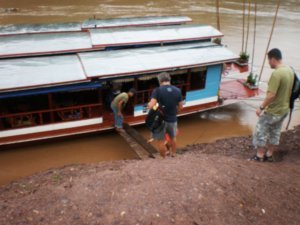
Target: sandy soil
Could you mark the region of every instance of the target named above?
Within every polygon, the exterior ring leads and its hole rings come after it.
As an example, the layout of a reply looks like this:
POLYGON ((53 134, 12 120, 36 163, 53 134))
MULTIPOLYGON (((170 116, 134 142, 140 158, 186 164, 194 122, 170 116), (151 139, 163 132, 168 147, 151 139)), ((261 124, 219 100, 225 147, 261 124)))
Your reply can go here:
POLYGON ((283 134, 280 150, 283 154, 282 161, 274 163, 267 163, 250 162, 245 159, 254 154, 250 137, 242 137, 220 140, 211 144, 199 144, 186 147, 177 158, 157 159, 151 159, 143 161, 126 161, 110 162, 88 165, 76 165, 47 171, 0 187, 0 224, 73 224, 110 224, 117 225, 121 224, 160 225, 176 224, 207 225, 269 225, 300 225, 300 126, 294 130, 283 134))

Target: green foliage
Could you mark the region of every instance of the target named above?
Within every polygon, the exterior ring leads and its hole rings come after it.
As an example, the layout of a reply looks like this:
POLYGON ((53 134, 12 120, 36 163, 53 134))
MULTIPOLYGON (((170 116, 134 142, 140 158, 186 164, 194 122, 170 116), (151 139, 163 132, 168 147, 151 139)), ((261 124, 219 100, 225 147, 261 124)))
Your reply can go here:
POLYGON ((52 177, 53 181, 58 182, 60 182, 62 180, 62 176, 58 174, 54 174, 52 177))
POLYGON ((240 53, 240 57, 239 61, 242 63, 247 63, 249 60, 250 55, 246 52, 242 52, 240 53))
POLYGON ((215 38, 215 40, 214 38, 212 42, 216 44, 221 45, 222 41, 222 39, 220 38, 215 38))
POLYGON ((257 82, 257 78, 258 76, 257 75, 254 77, 252 72, 248 75, 247 80, 246 82, 251 85, 254 86, 255 86, 257 82))

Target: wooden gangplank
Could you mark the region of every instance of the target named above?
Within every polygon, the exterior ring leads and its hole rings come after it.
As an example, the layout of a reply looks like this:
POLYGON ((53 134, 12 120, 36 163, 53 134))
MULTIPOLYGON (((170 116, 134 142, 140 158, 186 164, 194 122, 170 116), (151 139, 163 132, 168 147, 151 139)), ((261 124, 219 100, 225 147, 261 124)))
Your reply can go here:
POLYGON ((152 145, 148 143, 146 139, 132 127, 129 125, 125 123, 123 126, 124 130, 117 133, 121 134, 120 135, 129 145, 136 153, 139 158, 140 159, 155 158, 155 156, 158 152, 157 151, 152 145))

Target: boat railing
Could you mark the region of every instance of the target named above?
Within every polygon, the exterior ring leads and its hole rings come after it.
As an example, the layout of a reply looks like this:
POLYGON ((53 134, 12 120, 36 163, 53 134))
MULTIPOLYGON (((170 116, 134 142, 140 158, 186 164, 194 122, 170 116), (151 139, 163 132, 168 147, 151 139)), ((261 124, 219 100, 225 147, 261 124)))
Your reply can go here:
POLYGON ((63 122, 68 121, 72 121, 100 117, 102 114, 102 106, 101 102, 96 104, 91 104, 75 106, 59 108, 27 112, 17 113, 12 114, 0 115, 0 123, 2 123, 1 130, 13 129, 18 128, 35 126, 63 122))

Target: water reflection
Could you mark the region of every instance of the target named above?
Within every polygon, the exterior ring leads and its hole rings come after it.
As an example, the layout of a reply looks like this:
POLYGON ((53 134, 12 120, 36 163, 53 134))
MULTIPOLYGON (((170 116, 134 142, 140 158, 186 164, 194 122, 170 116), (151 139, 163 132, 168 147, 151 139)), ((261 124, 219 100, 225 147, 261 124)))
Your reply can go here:
MULTIPOLYGON (((245 112, 244 108, 248 106, 242 104, 236 104, 216 109, 187 116, 183 117, 180 117, 178 124, 179 125, 178 146, 181 147, 185 146, 189 144, 196 143, 211 142, 217 139, 230 137, 237 136, 244 136, 248 135, 252 133, 252 126, 244 122, 245 116, 245 112)), ((136 128, 145 138, 149 138, 149 132, 144 126, 136 128)))
POLYGON ((33 174, 33 173, 45 170, 51 168, 61 167, 65 165, 81 163, 96 163, 102 161, 118 160, 127 159, 132 159, 136 156, 126 143, 114 132, 107 132, 99 134, 91 135, 87 137, 76 137, 70 138, 56 142, 32 145, 30 146, 4 150, 0 151, 0 184, 2 184, 17 178, 33 174))

